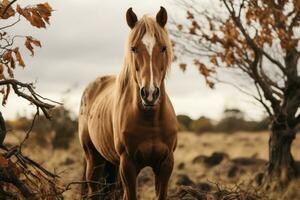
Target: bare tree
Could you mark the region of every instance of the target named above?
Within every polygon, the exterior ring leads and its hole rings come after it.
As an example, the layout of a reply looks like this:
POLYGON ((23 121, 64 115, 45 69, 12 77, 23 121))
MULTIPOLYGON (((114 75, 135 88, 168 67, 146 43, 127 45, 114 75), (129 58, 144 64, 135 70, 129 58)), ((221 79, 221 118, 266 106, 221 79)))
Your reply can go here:
MULTIPOLYGON (((192 0, 179 0, 178 5, 187 12, 186 20, 175 19, 171 32, 174 38, 177 57, 188 57, 193 58, 194 62, 210 87, 213 87, 215 73, 221 69, 232 70, 241 74, 240 79, 232 83, 244 91, 243 87, 239 84, 245 76, 252 82, 253 90, 249 92, 265 109, 271 120, 271 135, 269 141, 269 161, 264 180, 268 182, 276 179, 277 183, 285 183, 296 177, 297 173, 295 162, 291 153, 291 146, 296 134, 296 127, 300 122, 299 108, 300 104, 300 82, 299 67, 300 11, 300 0, 215 0, 210 2, 214 10, 203 10, 199 2, 192 0)), ((187 65, 183 63, 179 65, 184 71, 187 65)))

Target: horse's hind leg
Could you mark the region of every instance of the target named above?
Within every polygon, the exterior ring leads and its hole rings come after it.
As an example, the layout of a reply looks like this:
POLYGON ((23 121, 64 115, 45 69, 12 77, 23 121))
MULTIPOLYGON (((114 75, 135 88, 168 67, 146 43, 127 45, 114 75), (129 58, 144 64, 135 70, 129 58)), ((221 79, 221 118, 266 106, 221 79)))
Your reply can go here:
POLYGON ((83 143, 83 146, 85 154, 86 166, 85 181, 87 181, 88 190, 88 199, 99 200, 99 199, 104 200, 108 199, 110 200, 115 198, 115 192, 117 184, 118 171, 117 167, 105 159, 97 150, 94 146, 89 137, 86 136, 83 143))
MULTIPOLYGON (((86 184, 85 182, 81 184, 81 195, 82 197, 87 194, 88 187, 87 182, 86 184)), ((86 181, 86 164, 87 166, 86 161, 84 158, 83 163, 83 170, 82 181, 86 181)))
POLYGON ((105 163, 105 159, 101 156, 94 146, 90 139, 88 135, 86 135, 84 140, 83 141, 83 148, 85 153, 86 167, 85 176, 85 180, 83 181, 87 181, 88 191, 88 198, 90 199, 96 200, 100 199, 101 195, 100 190, 100 184, 103 168, 105 163))
POLYGON ((166 200, 167 198, 168 185, 171 174, 173 169, 174 161, 173 153, 172 153, 160 164, 162 165, 158 166, 154 169, 155 177, 155 185, 156 193, 157 195, 159 200, 166 200))
POLYGON ((114 199, 118 199, 118 195, 117 190, 119 186, 118 179, 117 181, 118 175, 118 167, 108 161, 105 161, 105 163, 102 175, 105 182, 105 183, 102 188, 102 192, 105 197, 101 199, 107 199, 111 200, 114 199))

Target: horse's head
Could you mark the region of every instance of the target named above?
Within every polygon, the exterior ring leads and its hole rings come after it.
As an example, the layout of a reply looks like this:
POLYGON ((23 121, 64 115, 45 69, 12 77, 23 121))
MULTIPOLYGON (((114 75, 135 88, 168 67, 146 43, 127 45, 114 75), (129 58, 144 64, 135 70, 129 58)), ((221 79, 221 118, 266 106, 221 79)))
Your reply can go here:
POLYGON ((164 27, 167 21, 167 11, 162 7, 156 16, 156 20, 149 17, 145 16, 139 20, 131 8, 128 9, 126 15, 127 23, 131 29, 127 51, 128 58, 130 61, 131 70, 134 77, 133 77, 139 88, 139 95, 143 103, 144 107, 151 107, 156 105, 159 101, 161 95, 163 82, 172 60, 172 46, 166 30, 164 27))

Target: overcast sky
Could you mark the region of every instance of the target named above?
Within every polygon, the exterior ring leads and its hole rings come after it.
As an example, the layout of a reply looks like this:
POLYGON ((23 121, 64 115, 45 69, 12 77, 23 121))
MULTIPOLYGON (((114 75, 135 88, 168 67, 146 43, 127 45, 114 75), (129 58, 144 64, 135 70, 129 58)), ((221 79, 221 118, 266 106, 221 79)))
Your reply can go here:
MULTIPOLYGON (((166 8, 170 16, 175 17, 184 13, 174 5, 173 1, 159 0, 104 1, 94 0, 85 1, 79 0, 48 0, 55 10, 51 19, 51 25, 45 30, 37 30, 23 21, 17 28, 18 33, 24 35, 29 34, 42 41, 43 48, 37 50, 33 58, 26 52, 25 60, 27 65, 25 69, 19 69, 16 73, 16 78, 29 82, 36 81, 37 91, 43 96, 61 101, 76 114, 79 108, 80 97, 85 86, 98 76, 118 73, 122 65, 125 43, 129 29, 126 23, 125 16, 126 10, 132 6, 139 18, 144 14, 156 14, 162 4, 166 8), (70 93, 64 94, 68 88, 74 88, 70 93)), ((213 90, 209 89, 196 69, 192 66, 183 74, 176 65, 173 65, 170 75, 166 81, 167 91, 178 114, 188 114, 193 118, 197 118, 203 115, 216 119, 221 117, 224 108, 239 108, 245 111, 250 119, 260 119, 263 114, 261 107, 254 104, 252 99, 242 94, 232 87, 221 85, 213 90)), ((28 105, 26 101, 11 95, 7 106, 1 109, 6 118, 14 118, 17 113, 24 114, 30 114, 34 108, 28 105)), ((210 0, 202 0, 202 8, 209 8, 210 0)), ((41 2, 35 1, 18 0, 20 3, 27 4, 27 2, 41 2)))

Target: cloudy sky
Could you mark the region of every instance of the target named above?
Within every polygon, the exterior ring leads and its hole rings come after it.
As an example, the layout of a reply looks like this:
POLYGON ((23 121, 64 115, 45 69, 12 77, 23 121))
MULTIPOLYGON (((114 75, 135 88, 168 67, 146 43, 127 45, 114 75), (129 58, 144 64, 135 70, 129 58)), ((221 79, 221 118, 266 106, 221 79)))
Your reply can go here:
MULTIPOLYGON (((170 0, 129 0, 115 1, 91 0, 87 1, 77 0, 48 0, 55 10, 51 19, 51 25, 45 30, 34 29, 23 20, 14 31, 24 35, 29 34, 42 41, 43 48, 36 50, 36 54, 33 58, 26 52, 25 60, 27 65, 25 69, 17 69, 16 78, 26 82, 36 82, 36 89, 41 95, 62 102, 76 114, 79 108, 80 97, 85 86, 96 77, 109 74, 117 74, 120 70, 122 63, 125 43, 129 30, 125 18, 125 12, 131 6, 139 17, 145 14, 155 15, 162 4, 167 9, 170 16, 174 17, 183 15, 182 11, 170 0), (70 92, 66 93, 69 88, 73 88, 70 92)), ((245 111, 250 119, 260 119, 263 114, 261 107, 253 102, 251 98, 244 95, 232 87, 224 85, 219 85, 213 90, 209 89, 196 69, 192 66, 183 74, 174 63, 170 75, 166 81, 167 91, 178 114, 188 114, 193 118, 197 118, 203 115, 216 119, 221 117, 224 108, 239 108, 245 111)), ((1 109, 6 118, 14 118, 17 113, 24 114, 30 114, 34 108, 28 105, 26 101, 11 95, 7 106, 1 109)), ((208 9, 210 0, 200 0, 203 7, 208 9)), ((41 2, 37 1, 19 0, 22 5, 28 2, 41 2)))

